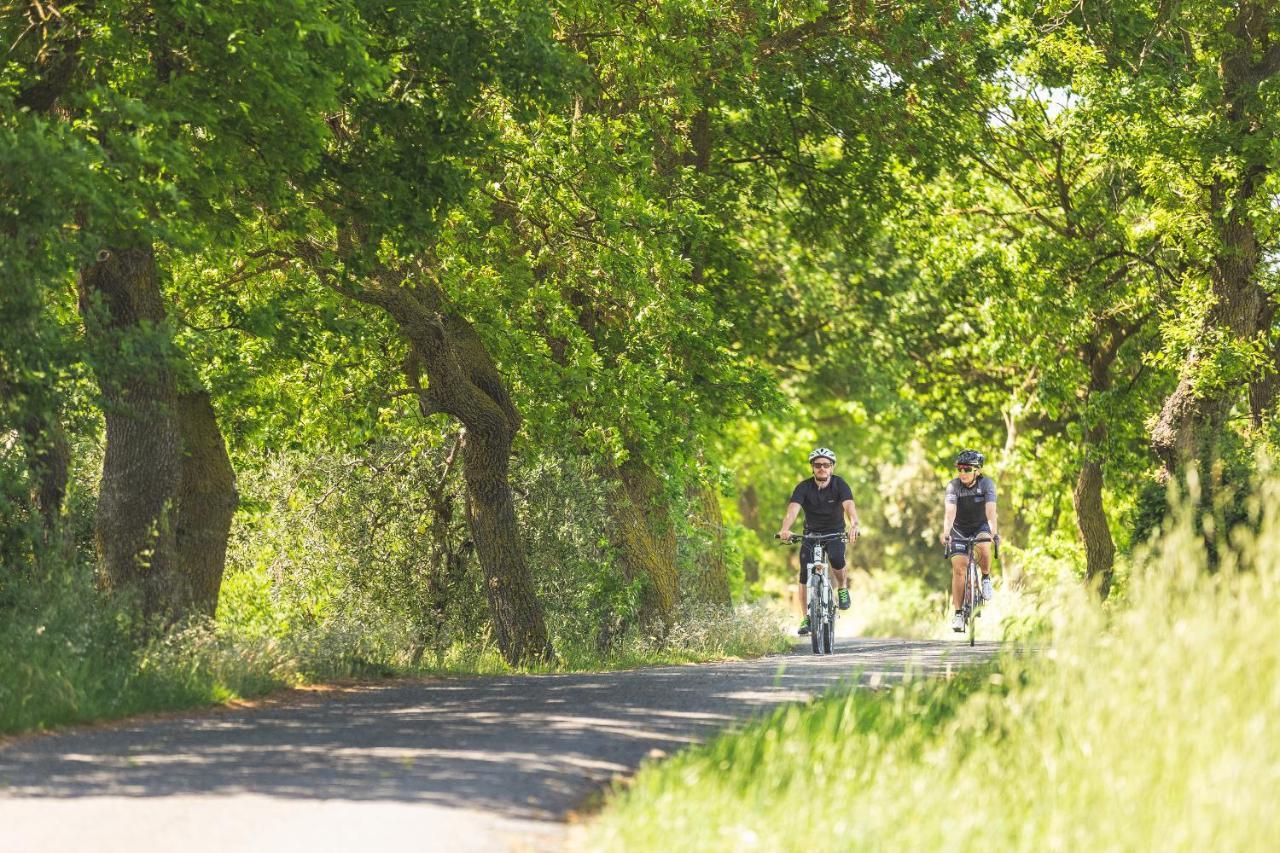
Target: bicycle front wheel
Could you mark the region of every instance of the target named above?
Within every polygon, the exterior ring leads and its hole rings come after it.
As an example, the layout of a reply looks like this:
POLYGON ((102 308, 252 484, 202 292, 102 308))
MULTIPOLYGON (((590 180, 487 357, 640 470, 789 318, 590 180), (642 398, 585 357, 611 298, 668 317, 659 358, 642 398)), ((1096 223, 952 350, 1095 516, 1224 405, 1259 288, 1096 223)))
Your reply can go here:
POLYGON ((812 648, 813 654, 819 654, 821 646, 821 636, 823 624, 821 598, 820 593, 815 589, 811 589, 808 605, 808 615, 812 648))
POLYGON ((969 616, 967 625, 969 645, 974 647, 976 639, 976 621, 978 617, 977 609, 979 590, 976 569, 971 557, 966 588, 966 598, 969 616))

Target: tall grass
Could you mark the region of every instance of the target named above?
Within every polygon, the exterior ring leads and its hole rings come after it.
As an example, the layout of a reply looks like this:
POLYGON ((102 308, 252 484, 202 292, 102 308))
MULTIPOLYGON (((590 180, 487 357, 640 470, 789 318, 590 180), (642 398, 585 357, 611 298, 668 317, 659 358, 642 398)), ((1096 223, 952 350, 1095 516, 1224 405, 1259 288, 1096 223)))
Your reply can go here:
POLYGON ((1280 842, 1280 737, 1280 642, 1280 484, 1264 486, 1253 504, 1259 531, 1224 535, 1221 570, 1209 574, 1203 544, 1185 511, 1154 550, 1133 564, 1128 606, 1106 611, 1078 589, 1062 592, 1049 614, 1052 632, 1036 654, 1006 656, 991 668, 949 682, 918 680, 878 693, 853 691, 780 712, 769 720, 643 771, 629 789, 613 797, 588 837, 591 849, 660 850, 677 839, 683 849, 1050 850, 1274 850, 1280 842))

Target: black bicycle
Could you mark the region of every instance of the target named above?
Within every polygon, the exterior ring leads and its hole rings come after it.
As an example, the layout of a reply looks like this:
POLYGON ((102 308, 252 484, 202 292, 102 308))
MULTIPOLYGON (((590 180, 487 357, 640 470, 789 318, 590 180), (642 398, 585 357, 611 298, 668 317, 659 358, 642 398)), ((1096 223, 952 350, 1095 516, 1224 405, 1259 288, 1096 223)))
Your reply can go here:
POLYGON ((963 545, 968 558, 964 591, 962 599, 961 612, 970 646, 974 646, 976 639, 976 621, 980 614, 980 610, 984 600, 981 589, 981 580, 980 571, 976 558, 976 543, 988 541, 993 542, 995 560, 999 558, 999 535, 991 539, 982 536, 966 537, 951 532, 949 546, 944 553, 949 564, 951 556, 951 545, 963 545))
POLYGON ((812 648, 815 654, 832 654, 834 645, 834 627, 837 616, 835 596, 830 579, 830 565, 826 553, 825 543, 833 541, 848 542, 848 533, 830 533, 826 534, 792 534, 786 542, 793 544, 809 541, 814 543, 813 555, 808 574, 806 601, 812 648))

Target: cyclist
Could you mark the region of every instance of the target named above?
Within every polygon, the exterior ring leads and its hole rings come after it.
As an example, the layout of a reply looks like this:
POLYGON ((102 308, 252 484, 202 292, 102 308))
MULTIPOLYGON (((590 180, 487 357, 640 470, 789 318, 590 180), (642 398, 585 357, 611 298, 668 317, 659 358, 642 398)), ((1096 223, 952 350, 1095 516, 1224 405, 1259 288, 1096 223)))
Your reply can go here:
POLYGON ((955 460, 958 476, 947 484, 945 495, 945 517, 941 539, 953 567, 952 590, 955 613, 952 623, 953 631, 963 632, 965 628, 962 606, 967 569, 968 549, 973 546, 981 573, 981 594, 984 601, 994 598, 991 575, 991 540, 997 537, 997 497, 994 481, 980 473, 986 457, 981 453, 972 449, 962 451, 955 460), (971 544, 953 539, 953 533, 957 537, 981 540, 971 544))
MULTIPOLYGON (((808 454, 813 476, 799 483, 793 491, 777 537, 786 540, 791 536, 791 528, 802 509, 805 515, 803 532, 817 534, 846 532, 846 518, 851 536, 856 539, 859 528, 857 514, 851 490, 847 483, 833 472, 837 454, 825 447, 819 447, 808 454)), ((823 545, 835 576, 839 609, 850 608, 849 580, 846 570, 846 550, 844 542, 832 540, 823 545)), ((808 567, 813 557, 814 542, 804 542, 801 547, 799 583, 801 602, 805 598, 808 576, 808 567)), ((805 636, 810 630, 807 612, 797 633, 805 636)))

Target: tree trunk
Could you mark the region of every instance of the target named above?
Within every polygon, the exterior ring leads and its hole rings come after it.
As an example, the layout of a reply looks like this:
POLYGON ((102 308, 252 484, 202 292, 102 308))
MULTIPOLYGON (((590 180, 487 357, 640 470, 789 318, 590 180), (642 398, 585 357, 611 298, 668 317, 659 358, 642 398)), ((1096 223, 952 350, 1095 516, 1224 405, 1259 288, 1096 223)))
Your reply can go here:
POLYGON ((209 395, 203 389, 182 394, 178 398, 178 420, 183 442, 180 495, 177 506, 177 552, 180 574, 173 605, 175 614, 201 614, 211 617, 215 614, 224 570, 230 528, 238 501, 234 473, 209 395))
POLYGON ((177 393, 169 338, 161 332, 166 318, 161 304, 156 262, 151 247, 106 250, 80 274, 80 309, 94 353, 106 418, 106 448, 95 522, 95 542, 105 580, 110 588, 137 593, 142 614, 148 621, 168 612, 178 570, 175 510, 179 497, 182 461, 181 435, 176 413, 177 393))
MULTIPOLYGON (((1257 274, 1262 251, 1250 211, 1271 170, 1266 145, 1258 143, 1259 115, 1266 108, 1259 95, 1259 87, 1280 69, 1273 50, 1267 49, 1270 35, 1266 16, 1256 4, 1244 3, 1236 7, 1236 16, 1224 27, 1231 40, 1221 62, 1222 104, 1233 138, 1225 141, 1227 150, 1238 157, 1242 167, 1235 179, 1217 178, 1209 188, 1207 212, 1217 243, 1208 271, 1213 300, 1201 338, 1210 343, 1225 334, 1227 344, 1247 342, 1268 331, 1277 306, 1257 274)), ((1210 464, 1216 455, 1220 433, 1232 406, 1239 400, 1242 385, 1249 385, 1255 413, 1269 405, 1265 376, 1243 377, 1244 382, 1230 379, 1201 391, 1196 380, 1206 354, 1193 350, 1184 364, 1179 385, 1166 400, 1151 432, 1152 447, 1162 461, 1165 478, 1177 474, 1196 457, 1210 464)))
POLYGON ((478 558, 484 572, 486 592, 499 647, 511 664, 549 659, 553 656, 539 604, 518 533, 518 525, 508 478, 512 436, 503 430, 485 430, 469 425, 463 452, 463 472, 469 495, 469 523, 478 558))
POLYGON ((106 251, 80 276, 80 308, 94 353, 104 404, 107 443, 95 524, 95 541, 107 586, 138 594, 142 617, 150 622, 170 623, 194 614, 213 615, 224 568, 229 528, 236 504, 234 476, 208 395, 204 391, 178 392, 180 356, 167 332, 156 261, 150 246, 106 251))
POLYGON ((1086 576, 1090 585, 1095 585, 1100 597, 1105 600, 1109 595, 1113 579, 1115 549, 1104 509, 1102 496, 1103 476, 1101 465, 1094 459, 1086 457, 1082 464, 1073 496, 1078 529, 1086 550, 1086 576))
MULTIPOLYGON (((1260 428, 1270 419, 1274 418, 1277 396, 1280 392, 1280 340, 1271 347, 1266 372, 1249 384, 1249 392, 1250 415, 1253 425, 1260 428)), ((1271 315, 1265 319, 1265 327, 1269 328, 1274 317, 1274 304, 1271 315)))
POLYGON ((645 585, 640 614, 641 622, 661 624, 664 631, 674 622, 678 596, 675 535, 661 479, 649 465, 635 455, 617 469, 606 469, 606 475, 617 484, 608 506, 612 516, 608 532, 612 543, 618 551, 624 576, 630 581, 642 580, 645 585))
POLYGON ((612 545, 618 553, 621 569, 629 582, 642 581, 644 588, 639 617, 641 623, 659 623, 664 631, 674 622, 677 601, 676 544, 661 481, 649 465, 633 457, 619 468, 605 467, 603 472, 614 484, 614 491, 608 503, 611 518, 608 533, 612 545))
MULTIPOLYGON (((455 546, 450 543, 453 536, 455 496, 449 491, 449 483, 465 437, 465 429, 460 429, 450 450, 443 461, 434 486, 430 491, 431 535, 431 548, 423 592, 423 613, 420 621, 417 641, 419 645, 415 655, 415 664, 419 662, 428 647, 434 650, 438 665, 443 665, 443 659, 449 640, 447 629, 450 603, 465 576, 467 554, 471 544, 469 540, 455 546)), ((416 367, 408 369, 411 383, 417 384, 416 367)), ((468 510, 467 519, 469 524, 470 514, 468 510)))
POLYGON ((406 284, 413 271, 383 267, 364 289, 357 291, 338 286, 343 295, 382 308, 394 320, 410 344, 414 363, 426 371, 427 388, 415 387, 423 413, 443 412, 457 419, 467 431, 462 451, 463 473, 469 500, 468 523, 485 580, 487 596, 499 649, 511 665, 550 659, 554 656, 523 549, 509 482, 509 467, 513 443, 520 426, 520 417, 485 345, 468 321, 448 308, 444 293, 426 274, 413 286, 406 284))
POLYGON ((725 539, 723 518, 716 489, 709 482, 698 482, 692 494, 695 510, 695 527, 709 539, 709 548, 695 563, 691 582, 683 591, 686 599, 702 604, 710 604, 727 608, 733 605, 725 556, 725 539))

